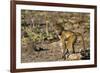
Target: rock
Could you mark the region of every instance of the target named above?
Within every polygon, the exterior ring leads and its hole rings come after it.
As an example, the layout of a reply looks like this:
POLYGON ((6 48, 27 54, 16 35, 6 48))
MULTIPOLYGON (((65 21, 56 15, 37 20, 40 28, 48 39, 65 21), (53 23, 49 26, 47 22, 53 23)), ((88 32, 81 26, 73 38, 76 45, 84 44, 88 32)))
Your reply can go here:
POLYGON ((66 59, 69 60, 81 60, 82 55, 79 53, 75 54, 72 54, 68 56, 66 54, 66 59))

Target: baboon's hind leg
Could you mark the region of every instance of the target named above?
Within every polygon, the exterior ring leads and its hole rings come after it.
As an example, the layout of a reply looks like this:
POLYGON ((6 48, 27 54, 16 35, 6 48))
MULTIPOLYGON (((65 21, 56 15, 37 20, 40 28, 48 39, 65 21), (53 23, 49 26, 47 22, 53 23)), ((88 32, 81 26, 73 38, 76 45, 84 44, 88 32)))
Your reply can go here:
POLYGON ((69 56, 68 49, 64 49, 63 52, 63 53, 62 57, 65 61, 68 56, 69 56), (67 56, 66 57, 66 55, 67 55, 67 56))
POLYGON ((68 53, 71 54, 75 53, 75 51, 74 44, 76 40, 76 36, 72 35, 74 36, 72 36, 69 38, 67 43, 65 44, 68 46, 66 46, 68 50, 68 53))
POLYGON ((62 43, 62 57, 65 61, 66 57, 66 55, 68 52, 68 50, 66 48, 66 42, 63 38, 62 43))

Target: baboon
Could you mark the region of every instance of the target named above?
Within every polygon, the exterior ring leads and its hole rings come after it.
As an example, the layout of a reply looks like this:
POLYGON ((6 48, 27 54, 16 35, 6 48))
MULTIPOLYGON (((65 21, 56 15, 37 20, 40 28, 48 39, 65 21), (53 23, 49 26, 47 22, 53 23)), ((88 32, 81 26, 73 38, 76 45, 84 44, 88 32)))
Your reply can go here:
POLYGON ((65 61, 66 57, 67 54, 67 57, 71 54, 75 53, 75 50, 74 45, 77 39, 77 36, 81 36, 83 44, 83 48, 82 53, 86 54, 85 53, 85 46, 84 39, 81 33, 75 32, 73 32, 69 30, 63 30, 65 29, 61 26, 56 25, 58 26, 55 27, 55 31, 58 37, 61 41, 62 47, 62 53, 63 51, 62 59, 63 57, 65 61))

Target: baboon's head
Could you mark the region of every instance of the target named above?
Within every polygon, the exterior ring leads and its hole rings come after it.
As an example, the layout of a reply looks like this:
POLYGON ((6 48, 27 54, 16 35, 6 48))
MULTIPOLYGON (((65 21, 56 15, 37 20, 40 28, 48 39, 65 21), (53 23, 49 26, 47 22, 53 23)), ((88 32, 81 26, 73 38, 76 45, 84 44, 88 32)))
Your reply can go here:
POLYGON ((60 24, 56 24, 54 27, 54 31, 57 35, 61 35, 61 34, 64 29, 60 24))

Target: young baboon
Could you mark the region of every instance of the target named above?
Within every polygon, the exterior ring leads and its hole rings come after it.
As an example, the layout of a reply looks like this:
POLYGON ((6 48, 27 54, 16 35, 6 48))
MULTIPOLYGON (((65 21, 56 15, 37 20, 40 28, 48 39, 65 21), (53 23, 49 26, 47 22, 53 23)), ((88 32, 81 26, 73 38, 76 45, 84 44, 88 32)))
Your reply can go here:
POLYGON ((77 41, 77 36, 81 36, 83 44, 83 50, 85 54, 85 48, 84 39, 81 33, 75 32, 73 32, 69 30, 63 30, 65 29, 61 26, 56 25, 58 26, 55 27, 55 31, 57 35, 61 41, 62 45, 62 51, 63 53, 62 58, 66 59, 66 54, 67 56, 67 57, 71 54, 75 53, 75 49, 74 46, 76 39, 77 41))

